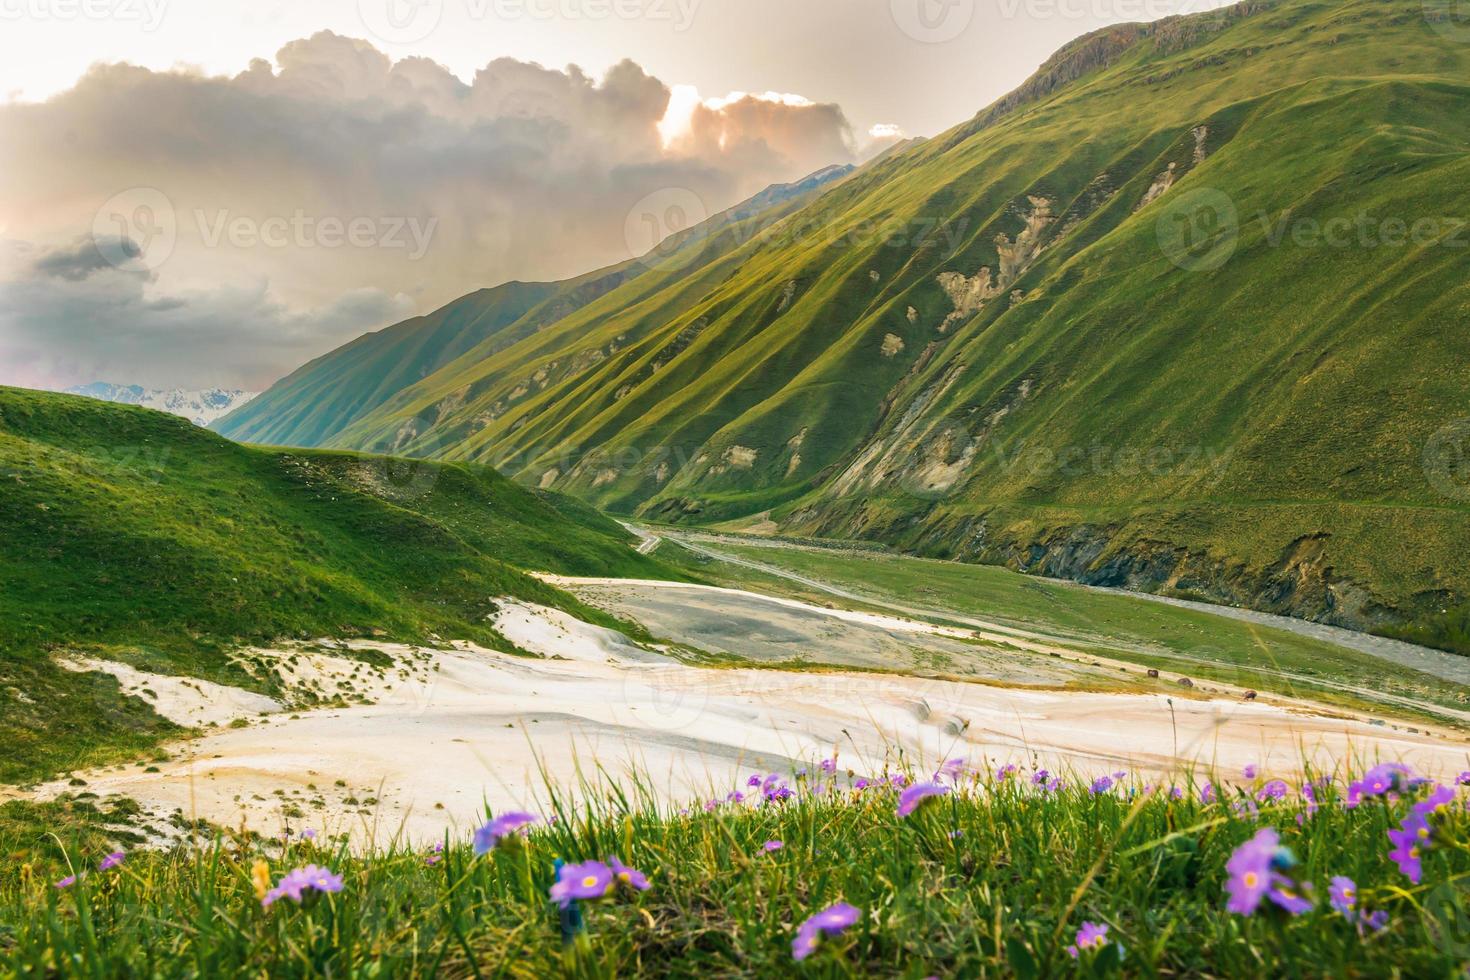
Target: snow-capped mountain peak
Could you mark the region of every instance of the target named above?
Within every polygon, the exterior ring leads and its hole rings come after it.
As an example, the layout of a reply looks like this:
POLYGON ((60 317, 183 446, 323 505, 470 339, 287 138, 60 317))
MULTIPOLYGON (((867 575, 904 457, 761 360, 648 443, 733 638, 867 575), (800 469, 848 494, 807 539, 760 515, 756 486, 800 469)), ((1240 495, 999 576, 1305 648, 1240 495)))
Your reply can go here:
POLYGON ((254 398, 259 393, 215 388, 200 390, 174 389, 147 389, 137 385, 119 385, 103 382, 96 382, 66 389, 66 393, 117 403, 138 405, 183 417, 200 426, 206 426, 254 398))

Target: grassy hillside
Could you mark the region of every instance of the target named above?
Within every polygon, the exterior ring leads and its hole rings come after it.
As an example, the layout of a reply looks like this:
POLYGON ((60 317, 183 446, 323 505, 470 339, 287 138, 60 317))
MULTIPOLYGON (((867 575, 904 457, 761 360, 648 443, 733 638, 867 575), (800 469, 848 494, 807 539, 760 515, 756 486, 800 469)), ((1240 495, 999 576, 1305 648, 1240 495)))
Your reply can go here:
MULTIPOLYGON (((745 202, 670 237, 649 258, 637 258, 569 280, 555 283, 509 283, 472 293, 434 312, 364 336, 301 367, 253 401, 210 427, 229 438, 255 444, 314 447, 331 444, 341 431, 423 379, 456 362, 479 363, 567 317, 620 286, 648 273, 661 257, 679 252, 679 267, 714 256, 721 244, 740 240, 735 236, 719 237, 725 228, 755 221, 770 221, 796 207, 824 186, 847 175, 851 167, 832 167, 791 183, 773 185, 745 202)), ((435 455, 419 446, 417 456, 435 455)))
POLYGON ((928 554, 992 562, 1090 581, 1209 597, 1470 651, 1470 525, 1464 459, 1470 402, 1470 287, 1462 273, 1470 247, 1470 52, 1433 7, 1410 0, 1268 0, 1194 16, 1108 29, 1066 46, 1020 90, 948 134, 883 158, 772 227, 637 278, 533 336, 489 356, 467 355, 350 425, 334 445, 491 462, 525 483, 571 492, 605 508, 668 520, 717 521, 766 512, 794 533, 874 537, 928 554))
POLYGON ((482 623, 495 596, 512 595, 598 617, 519 569, 594 575, 666 575, 660 563, 634 554, 621 527, 578 504, 524 490, 484 467, 398 461, 352 454, 252 449, 229 442, 169 415, 73 397, 0 388, 0 638, 0 783, 139 747, 171 729, 138 700, 120 697, 111 679, 61 670, 50 658, 55 653, 94 652, 153 671, 259 687, 226 657, 232 647, 281 639, 380 635, 422 643, 434 635, 499 643, 482 623))
POLYGON ((211 428, 237 441, 276 445, 315 446, 336 434, 345 422, 381 405, 392 394, 432 373, 483 341, 498 335, 548 299, 558 289, 554 284, 514 282, 472 293, 424 317, 418 317, 362 337, 301 367, 257 398, 258 404, 248 404, 212 424, 211 428))

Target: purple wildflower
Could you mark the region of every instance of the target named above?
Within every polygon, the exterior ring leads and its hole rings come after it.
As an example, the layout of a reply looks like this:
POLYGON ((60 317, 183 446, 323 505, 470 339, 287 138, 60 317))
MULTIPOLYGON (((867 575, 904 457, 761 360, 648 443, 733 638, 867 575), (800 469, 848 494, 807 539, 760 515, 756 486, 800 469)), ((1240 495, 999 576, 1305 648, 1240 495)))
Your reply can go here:
POLYGON ((107 871, 123 863, 125 856, 123 851, 117 851, 109 854, 99 863, 99 871, 107 871))
POLYGON ((1404 819, 1398 829, 1388 831, 1389 840, 1396 846, 1389 852, 1389 857, 1398 865, 1400 872, 1410 879, 1413 884, 1420 884, 1422 877, 1422 851, 1430 845, 1433 830, 1423 815, 1415 813, 1404 819))
POLYGON ((54 886, 57 889, 64 889, 68 888, 77 882, 78 876, 74 875, 70 875, 56 882, 54 886))
POLYGON ((762 851, 766 853, 772 853, 785 847, 784 842, 780 840, 767 840, 762 846, 762 851))
POLYGON ((896 813, 899 817, 904 818, 908 817, 932 799, 945 795, 950 791, 948 787, 935 783, 919 783, 905 789, 901 795, 896 813))
POLYGON ((837 767, 837 763, 835 758, 823 759, 820 763, 820 768, 824 773, 831 774, 835 772, 837 767))
POLYGON ((650 883, 647 875, 641 871, 630 867, 615 857, 611 859, 611 868, 616 882, 638 891, 645 891, 649 889, 650 883))
POLYGON ((1243 768, 1242 773, 1243 778, 1247 780, 1253 780, 1257 778, 1258 770, 1256 764, 1248 764, 1243 768))
POLYGON ((517 811, 513 811, 501 815, 487 823, 475 832, 473 840, 474 853, 481 856, 487 854, 504 840, 536 822, 538 818, 531 814, 517 811))
POLYGON ((960 758, 946 760, 934 775, 935 781, 946 778, 957 783, 966 770, 967 764, 965 759, 960 758))
POLYGON ((1217 795, 1213 783, 1207 780, 1201 788, 1200 795, 1200 801, 1204 804, 1211 804, 1217 801, 1217 795))
POLYGON ((1456 798, 1455 792, 1451 787, 1436 785, 1434 789, 1426 799, 1413 805, 1412 813, 1426 818, 1440 809, 1453 803, 1456 798))
POLYGON ((1370 913, 1366 912, 1361 913, 1358 923, 1359 933, 1366 931, 1375 933, 1384 931, 1389 925, 1389 916, 1386 911, 1381 910, 1370 913))
POLYGON ((304 840, 315 840, 317 837, 317 832, 313 829, 308 828, 301 832, 300 837, 304 840))
POLYGON ((746 784, 749 787, 759 787, 762 783, 762 777, 758 774, 753 774, 747 779, 746 784))
POLYGON ((1225 867, 1231 877, 1225 886, 1230 895, 1226 911, 1241 915, 1252 915, 1258 907, 1273 883, 1272 858, 1279 843, 1279 838, 1275 831, 1268 828, 1260 831, 1251 839, 1236 849, 1225 867))
POLYGON ((1299 886, 1284 873, 1295 865, 1295 859, 1290 850, 1281 846, 1278 833, 1273 829, 1265 828, 1236 850, 1227 864, 1227 870, 1231 876, 1225 887, 1230 895, 1227 905, 1228 912, 1246 916, 1254 914, 1263 899, 1269 898, 1273 904, 1293 915, 1300 915, 1312 909, 1312 902, 1303 895, 1299 886))
POLYGON ((1311 911, 1314 906, 1311 900, 1304 896, 1296 884, 1282 876, 1277 884, 1273 886, 1268 895, 1272 902, 1292 915, 1301 915, 1311 911))
POLYGON ((1047 770, 1043 769, 1033 774, 1031 781, 1034 786, 1043 786, 1051 779, 1050 774, 1047 770))
POLYGON ((607 865, 594 860, 578 864, 566 864, 561 867, 558 879, 549 890, 549 896, 565 909, 575 900, 592 900, 604 897, 612 887, 615 879, 614 870, 607 865))
POLYGON ((303 902, 307 892, 314 891, 321 893, 336 893, 342 891, 344 886, 343 879, 329 870, 313 864, 296 869, 285 875, 261 900, 262 907, 268 907, 281 898, 288 898, 297 903, 303 902))
POLYGON ((1353 880, 1344 876, 1334 876, 1331 881, 1329 890, 1331 907, 1345 917, 1351 919, 1357 903, 1357 886, 1353 880))
POLYGON ((793 941, 793 958, 799 961, 808 958, 817 948, 822 935, 833 936, 839 935, 859 920, 862 914, 861 910, 847 903, 838 903, 811 916, 801 924, 793 941))
POLYGON ((895 788, 904 788, 908 783, 908 777, 901 773, 895 773, 889 776, 889 783, 895 788))
POLYGON ((1266 783, 1256 794, 1256 800, 1261 803, 1275 802, 1285 798, 1289 792, 1289 785, 1284 781, 1277 778, 1266 783))
MULTIPOLYGON (((1301 795, 1306 802, 1305 818, 1309 818, 1315 815, 1319 808, 1319 804, 1317 798, 1317 790, 1312 782, 1306 782, 1301 788, 1301 795)), ((1299 818, 1298 823, 1302 823, 1304 821, 1299 818)))
POLYGON ((1090 793, 1094 795, 1099 795, 1107 792, 1113 788, 1114 784, 1112 777, 1104 775, 1095 779, 1090 786, 1090 793))
POLYGON ((444 849, 444 843, 441 841, 435 844, 425 859, 424 863, 428 866, 436 866, 442 859, 442 853, 444 849))
POLYGON ((1009 779, 1019 771, 1017 766, 1013 764, 1008 764, 997 769, 995 776, 996 780, 1003 782, 1009 779))
POLYGON ((1072 958, 1077 959, 1081 952, 1100 949, 1108 943, 1109 926, 1105 924, 1099 924, 1088 921, 1082 925, 1076 936, 1074 945, 1068 946, 1067 951, 1072 958))
POLYGON ((1350 784, 1344 807, 1348 809, 1356 808, 1364 799, 1399 794, 1423 781, 1414 778, 1409 767, 1398 763, 1385 763, 1374 767, 1365 774, 1363 778, 1350 784))
POLYGON ((1470 786, 1470 771, 1465 771, 1460 774, 1457 779, 1457 784, 1463 786, 1470 786))
POLYGON ((870 783, 868 779, 860 777, 854 782, 854 789, 860 791, 865 790, 869 787, 870 783))

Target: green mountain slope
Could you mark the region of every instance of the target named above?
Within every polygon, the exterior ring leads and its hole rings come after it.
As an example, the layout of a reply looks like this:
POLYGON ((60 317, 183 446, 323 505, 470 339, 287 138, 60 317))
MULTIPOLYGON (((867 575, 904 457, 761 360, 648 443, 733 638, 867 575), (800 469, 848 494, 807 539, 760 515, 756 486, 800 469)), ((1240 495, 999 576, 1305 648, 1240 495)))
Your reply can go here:
POLYGON ((875 537, 919 551, 1111 584, 1197 595, 1470 650, 1466 451, 1470 435, 1470 288, 1463 273, 1470 255, 1470 51, 1447 12, 1414 0, 1281 0, 1102 31, 1066 46, 1019 90, 950 133, 882 159, 749 240, 641 278, 517 344, 484 358, 464 357, 344 429, 334 444, 491 462, 520 481, 573 493, 607 509, 669 520, 728 521, 759 513, 798 533, 875 537))
POLYGON ((163 413, 78 398, 0 388, 0 626, 0 782, 73 765, 120 747, 143 745, 172 728, 102 675, 70 673, 55 666, 52 653, 94 653, 153 671, 259 686, 226 656, 236 646, 290 639, 379 635, 423 643, 432 635, 502 644, 483 624, 496 596, 514 596, 599 617, 519 569, 595 575, 670 575, 658 562, 635 554, 620 526, 576 503, 522 489, 485 467, 400 461, 341 453, 264 451, 237 445, 163 413))
POLYGON ((684 242, 697 242, 700 251, 726 227, 762 219, 768 221, 789 212, 824 186, 847 175, 854 168, 835 165, 795 182, 770 186, 752 198, 664 241, 649 259, 635 259, 559 283, 507 283, 467 295, 434 312, 361 337, 303 366, 243 407, 210 426, 228 438, 256 444, 315 447, 329 444, 345 427, 393 399, 401 391, 460 359, 477 364, 564 318, 646 272, 662 256, 680 252, 684 242))

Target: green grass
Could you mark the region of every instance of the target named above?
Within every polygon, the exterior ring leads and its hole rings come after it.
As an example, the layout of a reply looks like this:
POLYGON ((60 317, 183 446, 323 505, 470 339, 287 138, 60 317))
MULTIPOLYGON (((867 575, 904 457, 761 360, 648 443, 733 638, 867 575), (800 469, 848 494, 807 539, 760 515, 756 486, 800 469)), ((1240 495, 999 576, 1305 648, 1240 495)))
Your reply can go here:
MULTIPOLYGON (((1406 814, 1410 800, 1345 809, 1335 788, 1321 792, 1321 810, 1309 815, 1295 793, 1250 818, 1235 807, 1259 782, 1204 804, 1196 791, 1205 777, 1181 778, 1186 798, 1143 794, 1139 782, 1095 796, 1076 781, 1054 795, 1037 791, 1025 771, 1001 783, 984 774, 904 820, 897 817, 891 788, 852 791, 850 774, 838 775, 832 792, 813 794, 807 780, 786 804, 731 804, 686 815, 653 804, 643 783, 591 798, 578 810, 556 801, 557 822, 479 859, 457 838, 431 866, 428 848, 392 847, 359 854, 338 843, 294 841, 285 847, 227 836, 166 852, 131 851, 120 868, 95 870, 111 843, 76 836, 66 820, 54 824, 65 850, 0 870, 0 976, 450 976, 1005 976, 1451 976, 1462 971, 1470 951, 1466 920, 1470 824, 1459 806, 1438 813, 1421 885, 1415 887, 1389 860, 1387 830, 1406 814), (1246 918, 1225 911, 1225 866, 1233 851, 1263 827, 1275 827, 1298 860, 1294 873, 1312 886, 1316 909, 1297 918, 1265 912, 1246 918), (650 889, 579 904, 586 928, 567 946, 549 896, 553 860, 605 860, 616 856, 651 874, 650 889), (341 893, 261 908, 251 880, 258 860, 274 878, 307 863, 327 865, 345 879, 341 893), (862 909, 861 921, 800 965, 791 960, 794 931, 810 914, 841 900, 862 909), (1364 936, 1328 906, 1328 881, 1337 874, 1356 880, 1361 908, 1389 913, 1388 929, 1364 936), (1108 925, 1112 947, 1075 963, 1064 951, 1085 920, 1108 925), (86 872, 77 884, 58 890, 52 883, 73 870, 86 872), (766 840, 784 841, 784 849, 764 854, 766 840)), ((0 834, 16 831, 0 809, 0 834)))
POLYGON ((465 638, 507 648, 483 622, 495 597, 508 595, 563 608, 593 621, 615 624, 522 570, 591 575, 678 575, 634 553, 624 529, 580 504, 521 489, 483 466, 405 462, 356 454, 255 449, 234 444, 162 413, 62 396, 0 388, 0 638, 0 784, 130 754, 178 731, 137 700, 120 696, 111 678, 62 670, 52 660, 56 653, 92 653, 157 672, 188 675, 257 689, 262 685, 230 660, 238 647, 284 640, 378 636, 416 643, 465 638))
POLYGON ((731 225, 511 346, 473 351, 344 424, 330 445, 489 461, 520 481, 575 493, 608 510, 667 520, 718 521, 768 510, 790 533, 881 540, 922 554, 1018 567, 1105 584, 1187 588, 1217 600, 1383 632, 1470 653, 1470 504, 1453 423, 1470 415, 1470 286, 1462 276, 1470 235, 1451 224, 1469 219, 1470 49, 1419 0, 1276 0, 1149 25, 1116 27, 1058 52, 1020 99, 857 172, 766 231, 731 225), (1198 216, 1203 192, 1225 196, 1237 217, 1232 253, 1217 269, 1172 262, 1168 233, 1198 216), (939 277, 998 273, 1037 205, 1051 202, 1037 245, 983 308, 943 326, 954 307, 939 277), (1433 220, 1439 234, 1335 247, 1306 232, 1362 214, 1406 225, 1433 220), (1145 206, 1149 188, 1172 167, 1174 186, 1145 206), (925 482, 937 464, 956 464, 952 481, 925 482), (885 357, 889 334, 905 346, 885 357))

